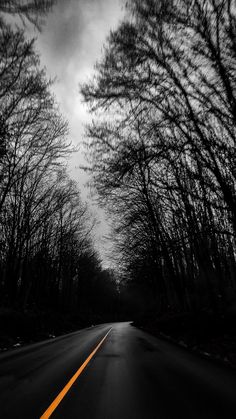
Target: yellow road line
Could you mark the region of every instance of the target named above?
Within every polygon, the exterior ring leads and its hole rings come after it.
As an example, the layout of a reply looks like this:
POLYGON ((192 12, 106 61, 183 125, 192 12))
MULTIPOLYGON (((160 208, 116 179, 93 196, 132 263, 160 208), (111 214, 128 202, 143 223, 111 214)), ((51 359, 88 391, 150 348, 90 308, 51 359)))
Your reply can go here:
POLYGON ((48 408, 43 414, 40 418, 41 419, 48 419, 52 414, 62 400, 70 389, 79 376, 92 358, 98 350, 112 329, 111 327, 109 330, 100 342, 95 348, 84 362, 61 391, 48 408))

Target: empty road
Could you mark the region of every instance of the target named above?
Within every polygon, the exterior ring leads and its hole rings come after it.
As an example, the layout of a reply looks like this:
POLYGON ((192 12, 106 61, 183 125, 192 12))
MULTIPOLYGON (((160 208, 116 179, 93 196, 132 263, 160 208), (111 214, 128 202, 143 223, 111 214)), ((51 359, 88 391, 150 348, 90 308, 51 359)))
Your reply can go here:
POLYGON ((96 326, 42 343, 32 345, 0 355, 0 418, 5 419, 35 419, 51 417, 61 419, 167 419, 236 419, 236 374, 222 367, 189 353, 185 350, 148 334, 134 327, 127 322, 121 322, 96 326), (83 364, 87 360, 87 365, 83 364))

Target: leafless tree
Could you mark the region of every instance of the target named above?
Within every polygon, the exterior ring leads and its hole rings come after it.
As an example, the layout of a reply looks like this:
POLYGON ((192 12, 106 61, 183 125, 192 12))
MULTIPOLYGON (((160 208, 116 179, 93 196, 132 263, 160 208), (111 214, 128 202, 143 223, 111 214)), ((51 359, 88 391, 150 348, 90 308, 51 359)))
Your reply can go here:
POLYGON ((235 66, 235 9, 229 0, 221 1, 209 0, 185 1, 165 0, 158 2, 152 0, 140 1, 128 1, 126 18, 116 31, 111 32, 102 60, 97 65, 97 72, 93 81, 83 86, 82 90, 85 100, 98 117, 88 129, 89 153, 95 186, 102 200, 119 219, 117 228, 120 233, 119 247, 128 267, 137 267, 137 257, 141 266, 153 265, 151 276, 158 282, 157 292, 164 293, 166 306, 183 310, 210 307, 216 310, 221 309, 222 301, 227 302, 228 290, 236 287, 231 273, 235 271, 235 235, 236 231, 235 172, 235 66))
MULTIPOLYGON (((51 9, 56 2, 56 0, 0 0, 0 13, 4 14, 8 14, 15 15, 19 16, 24 24, 28 21, 34 25, 39 31, 42 26, 44 18, 51 9)), ((0 24, 2 21, 2 15, 0 18, 0 24)))

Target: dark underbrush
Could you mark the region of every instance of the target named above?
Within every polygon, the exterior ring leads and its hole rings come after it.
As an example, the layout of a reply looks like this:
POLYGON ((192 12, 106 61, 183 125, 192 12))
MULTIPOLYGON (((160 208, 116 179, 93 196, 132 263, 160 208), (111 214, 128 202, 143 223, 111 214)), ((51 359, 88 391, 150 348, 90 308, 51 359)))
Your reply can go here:
POLYGON ((104 322, 109 321, 108 316, 97 315, 90 313, 63 314, 59 312, 50 310, 41 311, 35 310, 31 310, 24 312, 6 308, 1 308, 0 313, 0 351, 2 351, 27 344, 44 340, 49 338, 53 338, 60 335, 72 332, 85 327, 104 322))
POLYGON ((236 315, 231 313, 227 315, 218 315, 208 312, 200 312, 193 314, 187 313, 162 315, 164 316, 156 318, 151 314, 146 314, 135 319, 134 325, 140 327, 153 334, 160 337, 164 337, 185 347, 206 356, 227 364, 236 369, 236 315))

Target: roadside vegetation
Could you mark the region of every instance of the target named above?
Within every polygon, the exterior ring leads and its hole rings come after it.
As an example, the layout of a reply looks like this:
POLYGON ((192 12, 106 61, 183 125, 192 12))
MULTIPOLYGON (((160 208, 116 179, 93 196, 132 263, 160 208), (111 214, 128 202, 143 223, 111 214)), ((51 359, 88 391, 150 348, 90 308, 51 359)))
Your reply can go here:
POLYGON ((93 241, 93 229, 95 224, 86 204, 82 202, 78 184, 69 177, 66 167, 73 148, 70 143, 67 123, 61 115, 51 91, 52 81, 48 79, 46 72, 40 65, 40 58, 35 51, 35 41, 26 39, 25 29, 30 23, 40 30, 45 16, 54 3, 50 0, 41 2, 35 1, 22 2, 13 0, 1 2, 0 7, 0 336, 0 347, 6 347, 28 341, 40 339, 105 320, 115 315, 117 295, 116 283, 113 277, 113 272, 102 268, 100 259, 94 248, 93 241), (10 15, 15 16, 22 22, 17 26, 7 24, 10 15))
POLYGON ((97 65, 94 79, 82 87, 83 96, 95 119, 87 128, 89 168, 93 176, 93 182, 102 203, 114 219, 114 257, 123 277, 136 321, 141 325, 149 325, 152 330, 174 335, 193 344, 216 344, 216 353, 220 342, 236 354, 234 321, 236 313, 236 161, 235 157, 236 125, 236 17, 235 4, 230 0, 133 0, 126 3, 126 15, 117 30, 111 32, 104 49, 103 57, 97 65))
POLYGON ((50 0, 34 1, 7 0, 0 3, 0 312, 1 348, 41 339, 100 322, 123 319, 134 319, 135 324, 159 335, 166 336, 193 349, 209 353, 232 364, 236 364, 236 189, 236 10, 232 0, 127 0, 126 15, 117 29, 111 32, 104 47, 103 56, 96 66, 94 79, 81 87, 83 97, 91 111, 93 122, 87 126, 88 169, 101 206, 105 207, 113 223, 113 263, 117 270, 104 269, 93 244, 94 221, 87 206, 81 199, 79 186, 67 173, 67 163, 74 147, 70 144, 68 125, 61 114, 51 92, 52 82, 40 64, 40 58, 35 51, 35 41, 25 37, 25 27, 32 24, 39 32, 43 27, 43 21, 55 2, 50 0), (21 24, 17 27, 9 24, 9 16, 15 16, 21 24))

